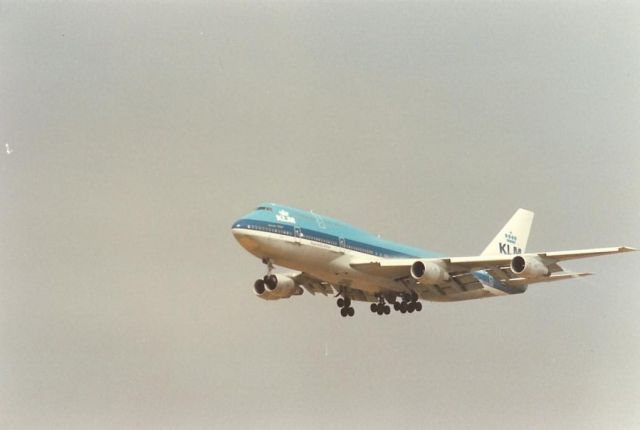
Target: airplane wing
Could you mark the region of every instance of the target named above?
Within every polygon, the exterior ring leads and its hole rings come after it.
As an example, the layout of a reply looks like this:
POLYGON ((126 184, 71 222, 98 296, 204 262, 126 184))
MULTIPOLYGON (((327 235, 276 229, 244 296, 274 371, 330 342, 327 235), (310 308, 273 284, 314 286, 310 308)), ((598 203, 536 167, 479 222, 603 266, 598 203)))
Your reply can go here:
MULTIPOLYGON (((571 273, 555 274, 564 270, 557 264, 561 261, 634 251, 636 249, 622 246, 618 247, 564 251, 518 254, 524 256, 537 256, 549 268, 549 275, 533 278, 521 278, 515 273, 511 271, 510 264, 515 255, 491 255, 426 259, 415 258, 409 259, 391 259, 393 258, 367 260, 363 259, 353 260, 350 265, 355 269, 371 275, 394 279, 400 281, 410 278, 410 267, 417 260, 434 262, 442 266, 449 274, 451 278, 446 284, 452 284, 456 290, 464 291, 468 290, 463 282, 458 282, 466 277, 472 277, 471 272, 484 270, 508 286, 516 286, 540 282, 547 282, 589 275, 591 273, 571 273)), ((477 287, 474 282, 470 281, 470 287, 477 287)))
MULTIPOLYGON (((527 253, 522 255, 536 255, 546 260, 552 260, 557 263, 561 261, 591 257, 619 253, 635 251, 635 248, 622 246, 622 247, 599 248, 591 249, 563 251, 547 252, 543 252, 531 254, 527 253)), ((474 267, 478 264, 491 266, 500 264, 509 263, 515 255, 497 255, 495 256, 461 257, 456 257, 448 259, 451 264, 456 264, 468 267, 474 267)))
MULTIPOLYGON (((573 273, 565 271, 558 263, 567 260, 634 251, 635 249, 627 247, 613 247, 581 250, 517 254, 525 257, 536 256, 547 266, 549 272, 546 276, 524 277, 512 271, 510 264, 515 255, 493 255, 423 259, 418 258, 404 259, 387 258, 355 259, 350 262, 351 267, 367 274, 393 280, 402 284, 407 288, 415 292, 423 299, 435 296, 447 296, 458 293, 483 289, 479 271, 485 272, 500 282, 502 291, 509 292, 518 287, 535 283, 550 282, 588 276, 592 274, 588 272, 573 273), (449 279, 433 284, 422 284, 411 277, 410 268, 417 260, 437 263, 447 271, 449 279)), ((286 273, 297 284, 313 295, 320 294, 327 296, 341 294, 346 295, 354 300, 369 302, 378 301, 374 294, 348 286, 336 286, 310 274, 303 272, 286 273)))

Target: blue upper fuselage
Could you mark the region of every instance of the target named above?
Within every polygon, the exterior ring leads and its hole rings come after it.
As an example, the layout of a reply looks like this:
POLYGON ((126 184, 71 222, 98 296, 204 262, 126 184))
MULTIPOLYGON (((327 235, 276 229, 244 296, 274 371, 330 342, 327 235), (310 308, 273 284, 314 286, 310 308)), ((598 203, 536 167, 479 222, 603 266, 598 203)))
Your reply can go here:
POLYGON ((439 254, 381 239, 365 231, 335 219, 295 208, 272 203, 267 203, 261 205, 253 211, 234 223, 231 229, 245 229, 263 231, 287 236, 298 237, 364 253, 375 256, 391 258, 418 257, 425 258, 432 258, 443 257, 439 254))

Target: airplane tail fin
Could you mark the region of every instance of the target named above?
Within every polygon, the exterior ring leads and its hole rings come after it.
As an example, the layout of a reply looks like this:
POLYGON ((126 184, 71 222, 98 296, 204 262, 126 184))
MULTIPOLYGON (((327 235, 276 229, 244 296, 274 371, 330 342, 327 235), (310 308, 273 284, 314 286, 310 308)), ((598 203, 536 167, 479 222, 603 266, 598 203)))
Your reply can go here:
POLYGON ((534 216, 534 212, 520 208, 515 213, 484 250, 481 255, 517 254, 524 253, 525 251, 534 216))

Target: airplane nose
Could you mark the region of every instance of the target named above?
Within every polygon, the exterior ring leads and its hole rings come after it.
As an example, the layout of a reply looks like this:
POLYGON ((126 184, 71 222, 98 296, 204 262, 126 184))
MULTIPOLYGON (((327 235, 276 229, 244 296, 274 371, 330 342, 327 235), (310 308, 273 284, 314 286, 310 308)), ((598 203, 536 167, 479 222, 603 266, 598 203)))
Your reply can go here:
POLYGON ((235 222, 231 227, 231 229, 232 233, 238 241, 241 237, 245 236, 245 230, 240 222, 235 222))
POLYGON ((240 244, 242 246, 250 252, 256 250, 259 246, 259 245, 255 237, 251 233, 251 232, 244 229, 242 223, 236 222, 231 226, 232 233, 234 237, 240 244))

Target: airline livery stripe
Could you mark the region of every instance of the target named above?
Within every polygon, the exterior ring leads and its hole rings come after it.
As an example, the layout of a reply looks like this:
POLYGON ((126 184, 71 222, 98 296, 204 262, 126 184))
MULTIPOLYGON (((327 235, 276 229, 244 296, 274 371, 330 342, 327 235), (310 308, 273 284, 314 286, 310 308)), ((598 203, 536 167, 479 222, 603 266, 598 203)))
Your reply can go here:
POLYGON ((233 228, 241 228, 251 230, 263 231, 293 237, 298 237, 309 240, 359 252, 371 255, 390 258, 409 257, 418 257, 420 256, 411 255, 361 242, 352 240, 347 238, 343 238, 323 232, 306 228, 300 228, 287 224, 281 224, 274 222, 270 222, 247 219, 241 219, 234 224, 233 228))

